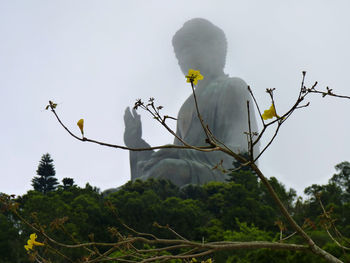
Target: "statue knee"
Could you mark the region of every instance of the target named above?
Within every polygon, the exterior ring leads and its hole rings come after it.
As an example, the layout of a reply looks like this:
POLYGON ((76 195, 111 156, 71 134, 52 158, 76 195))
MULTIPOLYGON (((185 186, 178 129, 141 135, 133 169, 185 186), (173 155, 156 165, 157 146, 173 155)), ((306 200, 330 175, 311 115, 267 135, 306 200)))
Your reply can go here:
POLYGON ((150 177, 158 179, 164 179, 169 180, 175 184, 176 185, 181 186, 190 182, 190 171, 186 161, 181 160, 179 159, 175 159, 167 158, 158 162, 153 168, 151 172, 150 177))

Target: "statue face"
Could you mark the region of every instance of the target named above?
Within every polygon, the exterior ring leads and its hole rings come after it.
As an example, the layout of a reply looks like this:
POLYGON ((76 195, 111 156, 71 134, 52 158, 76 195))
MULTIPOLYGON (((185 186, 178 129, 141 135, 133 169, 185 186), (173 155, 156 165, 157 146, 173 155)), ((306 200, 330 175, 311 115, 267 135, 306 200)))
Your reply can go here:
POLYGON ((226 50, 226 39, 222 30, 214 25, 210 22, 204 19, 196 18, 186 22, 182 28, 178 31, 176 33, 173 38, 173 44, 176 56, 178 60, 181 69, 184 74, 187 74, 188 70, 191 69, 199 70, 203 75, 212 76, 223 73, 223 69, 225 64, 226 50))
POLYGON ((221 56, 223 52, 217 52, 217 49, 205 44, 193 45, 194 46, 184 48, 176 52, 176 56, 178 60, 179 65, 182 71, 186 75, 189 69, 193 69, 198 70, 205 76, 213 75, 217 75, 223 72, 223 70, 225 63, 225 57, 221 56))

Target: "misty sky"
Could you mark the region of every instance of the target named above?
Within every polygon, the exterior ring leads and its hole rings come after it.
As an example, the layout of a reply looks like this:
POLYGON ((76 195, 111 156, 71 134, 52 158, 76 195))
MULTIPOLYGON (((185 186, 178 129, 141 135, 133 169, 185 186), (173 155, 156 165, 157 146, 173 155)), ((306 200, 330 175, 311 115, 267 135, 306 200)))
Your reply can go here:
MULTIPOLYGON (((310 87, 317 79, 320 89, 330 86, 336 93, 350 95, 350 21, 348 1, 259 1, 242 1, 168 0, 140 1, 44 0, 0 0, 0 136, 0 192, 11 194, 22 194, 31 189, 31 180, 35 175, 41 156, 48 151, 54 160, 58 179, 71 176, 80 187, 87 182, 104 190, 124 184, 130 179, 128 152, 77 141, 61 128, 51 112, 43 110, 50 99, 58 103, 57 111, 66 125, 79 136, 79 130, 75 123, 81 118, 85 118, 85 135, 89 138, 123 145, 123 116, 125 108, 133 105, 136 99, 154 97, 157 103, 164 106, 163 113, 175 117, 180 107, 191 91, 177 64, 171 43, 172 36, 187 20, 197 17, 206 18, 224 30, 228 41, 228 52, 225 73, 244 79, 252 88, 262 109, 271 105, 265 88, 276 88, 275 95, 277 109, 281 114, 293 104, 298 94, 302 71, 307 70, 306 84, 310 87)), ((312 95, 309 99, 312 105, 295 113, 282 127, 276 140, 259 161, 260 167, 267 177, 275 176, 288 187, 294 187, 300 195, 304 188, 314 183, 325 184, 335 171, 334 166, 343 161, 350 161, 349 117, 350 101, 312 95)), ((146 113, 142 112, 143 138, 153 146, 172 142, 173 138, 146 113)))

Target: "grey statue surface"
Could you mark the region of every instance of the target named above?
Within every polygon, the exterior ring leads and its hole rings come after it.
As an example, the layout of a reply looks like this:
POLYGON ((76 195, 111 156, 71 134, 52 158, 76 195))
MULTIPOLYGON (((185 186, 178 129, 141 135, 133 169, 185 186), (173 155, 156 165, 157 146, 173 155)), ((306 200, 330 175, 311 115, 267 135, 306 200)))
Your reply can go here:
MULTIPOLYGON (((247 88, 247 84, 239 78, 231 78, 223 72, 225 64, 227 46, 225 34, 221 29, 204 19, 197 18, 188 21, 175 34, 172 41, 176 57, 182 72, 186 75, 189 69, 199 70, 205 79, 199 81, 195 90, 201 115, 204 121, 208 125, 214 136, 236 152, 243 153, 247 152, 247 136, 243 133, 248 131, 247 100, 252 100, 247 88)), ((221 152, 202 152, 185 149, 162 149, 157 151, 130 151, 131 180, 140 179, 145 180, 149 178, 168 179, 180 187, 189 184, 202 184, 212 181, 224 182, 227 176, 218 169, 212 169, 222 161, 222 169, 233 168, 233 158, 221 152)), ((183 104, 178 114, 176 134, 189 144, 196 146, 205 146, 205 135, 197 115, 192 94, 183 104)), ((140 148, 150 147, 149 143, 142 139, 142 128, 140 116, 136 111, 127 108, 124 115, 125 129, 124 137, 125 145, 129 147, 140 148)), ((252 101, 250 105, 252 131, 258 131, 252 101)), ((175 138, 174 145, 183 145, 180 141, 175 138)))

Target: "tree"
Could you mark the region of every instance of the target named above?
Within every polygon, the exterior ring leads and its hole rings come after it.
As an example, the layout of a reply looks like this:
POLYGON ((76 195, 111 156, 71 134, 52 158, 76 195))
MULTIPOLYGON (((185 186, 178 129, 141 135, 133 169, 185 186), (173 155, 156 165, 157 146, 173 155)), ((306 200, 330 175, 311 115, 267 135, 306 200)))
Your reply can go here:
POLYGON ((74 179, 72 178, 66 178, 68 177, 62 179, 63 186, 63 190, 64 188, 65 190, 74 185, 74 179))
POLYGON ((56 172, 53 163, 53 158, 52 160, 50 154, 47 153, 42 156, 38 168, 36 172, 38 176, 34 177, 32 180, 32 185, 35 191, 38 191, 44 194, 48 192, 56 190, 57 184, 58 186, 58 181, 55 177, 56 172))
POLYGON ((340 187, 341 187, 344 192, 344 198, 343 196, 344 201, 350 201, 350 163, 346 161, 343 162, 335 166, 336 171, 340 173, 338 173, 333 175, 333 176, 330 180, 330 182, 332 182, 336 184, 340 187))
POLYGON ((21 254, 20 249, 24 246, 22 245, 23 241, 19 237, 19 233, 18 228, 16 228, 17 221, 13 214, 6 210, 5 206, 1 201, 6 200, 6 194, 0 193, 0 249, 0 253, 1 257, 0 262, 2 263, 19 262, 20 254, 21 254))
MULTIPOLYGON (((295 220, 292 213, 288 209, 295 196, 295 191, 291 190, 280 198, 279 194, 286 192, 284 186, 279 184, 274 178, 269 180, 257 166, 257 161, 265 151, 272 144, 278 133, 281 126, 295 111, 309 106, 309 103, 301 104, 308 95, 313 93, 320 94, 324 97, 329 96, 350 99, 350 97, 335 94, 327 87, 326 91, 316 90, 317 81, 310 89, 304 85, 306 71, 301 72, 303 76, 299 93, 295 102, 286 113, 280 116, 276 112, 273 89, 265 89, 271 99, 272 106, 262 113, 252 91, 248 85, 248 90, 259 113, 263 127, 260 132, 252 131, 249 100, 247 100, 248 126, 248 131, 244 132, 247 136, 248 150, 248 158, 243 157, 239 151, 234 151, 224 144, 212 133, 209 126, 205 123, 199 110, 198 103, 195 92, 195 86, 200 74, 192 74, 190 69, 186 80, 191 84, 196 113, 206 138, 205 141, 206 145, 192 145, 186 142, 171 129, 166 122, 167 118, 175 119, 166 115, 162 116, 160 112, 161 106, 155 106, 153 97, 146 103, 139 99, 135 104, 134 109, 140 108, 148 112, 158 122, 180 141, 180 145, 170 144, 151 147, 139 148, 112 144, 90 139, 84 136, 83 129, 83 123, 79 121, 78 125, 82 133, 82 137, 77 136, 66 127, 57 114, 55 109, 57 104, 50 101, 46 108, 51 110, 60 124, 71 136, 80 141, 93 143, 114 148, 128 150, 133 152, 144 151, 150 151, 160 149, 184 149, 206 153, 218 151, 230 156, 242 165, 238 168, 249 166, 251 170, 259 179, 259 183, 266 188, 266 192, 278 207, 286 222, 300 238, 295 244, 268 241, 260 242, 255 241, 249 242, 223 242, 206 243, 192 242, 179 235, 167 225, 166 228, 176 235, 178 239, 162 239, 147 233, 141 233, 125 225, 135 236, 124 237, 116 243, 108 244, 113 249, 127 244, 128 250, 123 250, 123 255, 112 258, 132 262, 140 262, 140 258, 146 258, 141 262, 161 261, 173 259, 190 259, 207 255, 223 250, 248 249, 268 249, 298 251, 310 251, 329 262, 344 262, 317 245, 309 234, 295 220), (260 144, 260 140, 267 130, 271 130, 274 126, 274 134, 256 157, 253 149, 260 144), (145 251, 134 246, 138 242, 148 245, 160 245, 165 247, 152 249, 145 251), (161 255, 149 256, 148 252, 158 252, 167 251, 168 255, 161 255), (175 251, 170 251, 176 248, 184 248, 188 250, 179 254, 175 251)), ((90 253, 91 262, 97 262, 111 259, 102 254, 90 253)), ((223 195, 219 192, 213 203, 223 202, 223 195)), ((101 245, 97 241, 86 245, 82 243, 78 246, 101 245)), ((140 206, 140 202, 136 202, 135 206, 140 206)), ((228 215, 230 221, 234 215, 228 215)), ((221 169, 220 163, 215 168, 221 169)), ((62 244, 63 248, 70 246, 62 244)), ((250 210, 254 209, 253 205, 250 210)))

